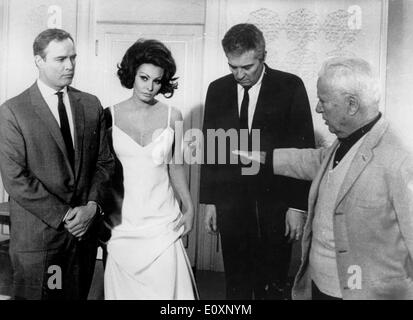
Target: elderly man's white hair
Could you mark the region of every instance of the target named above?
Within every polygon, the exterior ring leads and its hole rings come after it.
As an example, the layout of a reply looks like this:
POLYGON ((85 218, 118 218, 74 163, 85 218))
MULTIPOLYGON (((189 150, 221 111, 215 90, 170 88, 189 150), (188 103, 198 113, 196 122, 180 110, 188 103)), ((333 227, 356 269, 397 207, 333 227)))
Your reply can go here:
POLYGON ((319 77, 329 77, 331 81, 331 85, 340 90, 343 94, 350 95, 357 97, 362 107, 369 109, 378 109, 380 101, 381 95, 380 85, 377 78, 374 75, 371 65, 366 61, 360 58, 354 57, 335 57, 325 61, 319 73, 319 77))

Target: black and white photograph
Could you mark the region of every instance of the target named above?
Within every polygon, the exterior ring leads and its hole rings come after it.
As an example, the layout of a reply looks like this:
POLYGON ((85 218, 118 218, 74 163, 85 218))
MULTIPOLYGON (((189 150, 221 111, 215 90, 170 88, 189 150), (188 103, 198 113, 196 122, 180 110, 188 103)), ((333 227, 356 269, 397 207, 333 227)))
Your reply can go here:
POLYGON ((211 316, 257 316, 258 301, 315 300, 413 300, 413 80, 413 0, 0 0, 0 300, 52 300, 56 301, 111 300, 158 301, 154 315, 207 318, 211 316))

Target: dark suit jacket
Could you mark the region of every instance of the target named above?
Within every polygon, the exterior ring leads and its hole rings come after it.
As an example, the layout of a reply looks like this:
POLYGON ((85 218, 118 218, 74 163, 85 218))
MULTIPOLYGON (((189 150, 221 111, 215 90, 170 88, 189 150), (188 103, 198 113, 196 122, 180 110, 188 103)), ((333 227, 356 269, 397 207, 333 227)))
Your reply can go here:
MULTIPOLYGON (((299 77, 291 74, 271 69, 266 65, 252 124, 252 129, 260 129, 260 150, 270 152, 274 149, 290 147, 301 148, 314 148, 314 135, 311 112, 306 91, 303 83, 299 77)), ((220 208, 230 208, 239 201, 244 183, 254 184, 257 198, 269 211, 280 210, 284 211, 289 207, 306 210, 309 185, 308 182, 273 175, 272 170, 266 166, 261 166, 259 173, 250 179, 241 176, 241 168, 238 164, 203 164, 201 172, 201 186, 200 203, 213 204, 220 208)), ((223 129, 227 131, 232 128, 239 130, 239 115, 237 99, 237 84, 232 73, 211 83, 208 89, 205 106, 203 132, 207 138, 207 129, 223 129)), ((206 163, 208 154, 212 149, 208 147, 207 139, 205 138, 204 163, 206 163)), ((228 142, 225 149, 227 162, 231 154, 231 148, 228 142)), ((215 141, 214 148, 217 163, 218 143, 215 141)))
POLYGON ((103 242, 107 242, 110 238, 111 234, 111 228, 112 228, 121 223, 122 219, 121 213, 124 196, 124 184, 123 167, 114 150, 112 134, 113 130, 113 118, 109 107, 104 110, 104 115, 106 122, 109 147, 114 158, 115 164, 114 173, 111 180, 110 187, 110 191, 105 198, 105 210, 104 225, 102 225, 102 232, 100 238, 103 242))
POLYGON ((63 228, 62 221, 69 208, 85 204, 89 201, 95 201, 99 204, 103 204, 107 186, 113 171, 114 160, 107 143, 103 110, 99 100, 94 96, 68 87, 68 94, 72 108, 75 136, 74 142, 75 156, 74 171, 71 167, 59 126, 35 83, 28 89, 19 95, 5 102, 0 108, 0 167, 4 186, 10 197, 11 229, 11 250, 20 251, 36 251, 57 248, 61 245, 67 235, 67 231, 63 228))

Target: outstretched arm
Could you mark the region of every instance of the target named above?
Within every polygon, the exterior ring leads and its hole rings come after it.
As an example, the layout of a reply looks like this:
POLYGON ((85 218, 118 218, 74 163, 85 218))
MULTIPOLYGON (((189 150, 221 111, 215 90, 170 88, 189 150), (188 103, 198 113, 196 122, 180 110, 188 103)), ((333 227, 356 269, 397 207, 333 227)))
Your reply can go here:
POLYGON ((237 150, 233 151, 234 154, 240 156, 248 161, 260 162, 262 164, 266 164, 272 166, 273 174, 285 176, 309 181, 313 180, 320 167, 326 152, 325 148, 317 149, 304 149, 286 148, 284 149, 275 149, 270 153, 255 151, 250 152, 237 150))

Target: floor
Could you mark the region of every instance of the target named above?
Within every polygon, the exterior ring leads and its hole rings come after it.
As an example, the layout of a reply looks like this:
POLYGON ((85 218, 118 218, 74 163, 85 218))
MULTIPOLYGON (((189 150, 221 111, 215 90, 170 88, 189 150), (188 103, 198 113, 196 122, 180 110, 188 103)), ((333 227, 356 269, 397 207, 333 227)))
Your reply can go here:
MULTIPOLYGON (((225 280, 223 272, 217 272, 196 270, 195 275, 200 297, 203 300, 225 300, 225 280)), ((0 300, 8 299, 11 293, 11 268, 6 245, 0 245, 0 300)), ((103 300, 103 265, 101 260, 97 260, 94 277, 89 295, 89 300, 103 300)), ((286 292, 285 298, 286 300, 290 296, 289 292, 286 292)))
MULTIPOLYGON (((204 300, 225 300, 225 286, 224 273, 220 272, 202 271, 197 270, 195 274, 196 280, 198 287, 200 298, 204 300)), ((8 255, 5 247, 0 248, 0 300, 9 299, 11 292, 11 276, 12 272, 8 255)), ((94 277, 88 299, 93 300, 103 300, 103 265, 101 260, 97 260, 94 277)))

